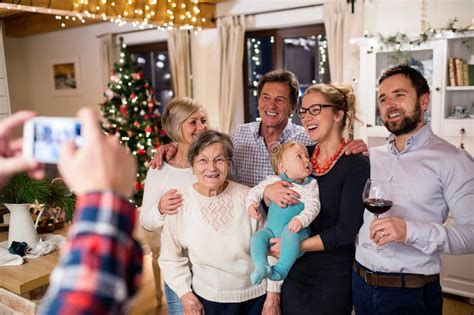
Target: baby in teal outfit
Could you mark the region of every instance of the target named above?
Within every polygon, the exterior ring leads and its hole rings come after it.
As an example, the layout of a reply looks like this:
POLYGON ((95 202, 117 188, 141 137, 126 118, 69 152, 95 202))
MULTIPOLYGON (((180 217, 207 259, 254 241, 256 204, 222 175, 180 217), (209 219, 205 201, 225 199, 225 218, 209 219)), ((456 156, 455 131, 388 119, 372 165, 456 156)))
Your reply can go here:
POLYGON ((281 180, 289 181, 294 185, 291 189, 297 192, 301 197, 299 203, 282 208, 270 201, 267 221, 263 229, 259 230, 252 236, 251 245, 251 256, 255 266, 255 270, 251 276, 251 280, 254 285, 259 284, 265 277, 275 281, 282 280, 286 277, 295 260, 301 255, 300 248, 300 242, 310 236, 309 225, 320 212, 319 190, 317 181, 310 176, 312 168, 306 147, 302 144, 295 142, 288 142, 277 147, 271 158, 272 167, 277 175, 270 176, 249 191, 246 199, 246 203, 250 216, 259 217, 257 213, 260 202, 263 198, 263 193, 266 186, 281 180), (268 253, 269 239, 280 238, 280 258, 274 266, 270 267, 267 257, 268 253))

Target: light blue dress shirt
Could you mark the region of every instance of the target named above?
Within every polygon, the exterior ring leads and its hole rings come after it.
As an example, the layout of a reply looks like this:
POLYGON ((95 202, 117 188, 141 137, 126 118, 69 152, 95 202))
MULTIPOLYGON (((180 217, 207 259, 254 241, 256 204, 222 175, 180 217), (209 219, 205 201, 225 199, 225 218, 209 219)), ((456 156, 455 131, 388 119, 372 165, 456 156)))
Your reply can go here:
POLYGON ((474 253, 474 160, 466 151, 458 149, 432 133, 430 127, 426 125, 406 141, 405 149, 399 153, 396 148, 393 135, 388 138, 388 145, 370 149, 371 178, 390 180, 393 207, 380 217, 391 216, 406 219, 407 234, 405 243, 392 243, 382 247, 378 252, 361 245, 371 242, 369 228, 374 218, 373 214, 365 210, 363 227, 360 228, 356 250, 356 260, 373 271, 424 274, 428 275, 441 273, 440 254, 444 253, 456 255, 474 253), (444 225, 450 212, 456 223, 452 226, 444 225))

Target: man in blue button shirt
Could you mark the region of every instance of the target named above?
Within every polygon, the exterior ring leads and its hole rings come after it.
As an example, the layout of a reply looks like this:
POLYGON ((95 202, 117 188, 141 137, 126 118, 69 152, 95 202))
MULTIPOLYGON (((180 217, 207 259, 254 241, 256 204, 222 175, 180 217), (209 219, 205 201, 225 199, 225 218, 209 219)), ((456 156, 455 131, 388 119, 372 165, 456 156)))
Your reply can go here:
POLYGON ((442 314, 442 299, 439 275, 441 268, 441 253, 458 255, 474 253, 474 213, 471 208, 474 203, 474 160, 468 153, 455 147, 434 134, 424 120, 424 114, 430 103, 430 90, 426 79, 416 70, 406 65, 401 65, 387 70, 379 80, 378 104, 384 124, 391 133, 387 146, 370 149, 371 178, 390 182, 393 207, 376 221, 373 214, 365 210, 364 223, 359 232, 353 275, 353 295, 356 314, 442 314), (444 226, 450 212, 457 224, 444 226), (376 249, 363 245, 375 242, 376 249))

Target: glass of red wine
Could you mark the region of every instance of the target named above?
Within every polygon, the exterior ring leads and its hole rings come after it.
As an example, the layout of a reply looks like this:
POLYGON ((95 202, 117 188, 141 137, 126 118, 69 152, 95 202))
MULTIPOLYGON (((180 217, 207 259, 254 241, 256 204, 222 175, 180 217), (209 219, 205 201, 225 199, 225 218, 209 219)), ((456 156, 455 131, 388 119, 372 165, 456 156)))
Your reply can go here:
MULTIPOLYGON (((363 203, 368 211, 374 214, 376 220, 382 214, 388 211, 392 207, 393 203, 391 199, 391 189, 390 184, 388 180, 378 180, 369 178, 366 183, 364 188, 362 197, 363 203)), ((374 244, 364 244, 366 248, 374 248, 374 244)))

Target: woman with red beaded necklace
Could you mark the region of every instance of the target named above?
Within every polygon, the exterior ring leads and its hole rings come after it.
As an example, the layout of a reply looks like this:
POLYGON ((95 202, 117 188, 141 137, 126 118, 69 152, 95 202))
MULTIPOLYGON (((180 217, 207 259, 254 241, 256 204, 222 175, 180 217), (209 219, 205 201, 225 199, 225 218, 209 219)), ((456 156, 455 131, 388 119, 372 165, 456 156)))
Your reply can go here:
MULTIPOLYGON (((313 166, 313 177, 317 179, 320 191, 321 209, 320 215, 311 223, 311 237, 301 243, 301 251, 305 254, 296 261, 283 284, 281 292, 281 306, 283 314, 350 314, 352 309, 351 272, 355 251, 354 240, 363 221, 364 208, 361 197, 364 185, 370 174, 369 159, 362 155, 344 155, 345 141, 343 134, 347 127, 351 127, 356 117, 355 94, 351 85, 333 84, 316 84, 309 87, 304 93, 301 106, 298 111, 303 125, 310 138, 319 144, 308 148, 313 166)), ((263 195, 271 200, 278 199, 270 185, 263 195)), ((278 252, 278 244, 274 250, 278 252)))

